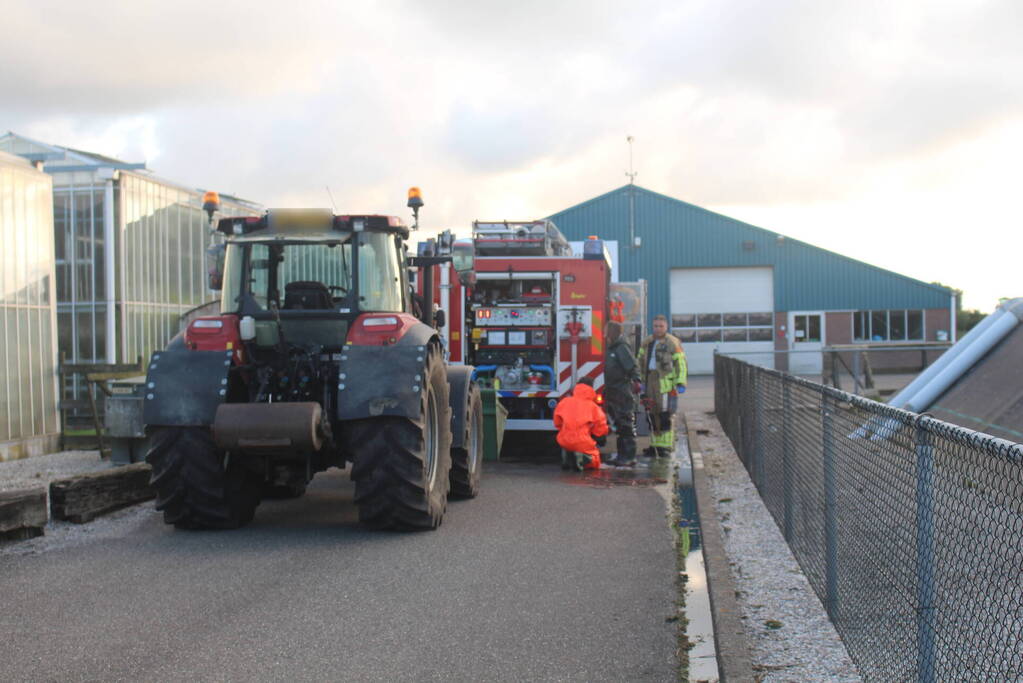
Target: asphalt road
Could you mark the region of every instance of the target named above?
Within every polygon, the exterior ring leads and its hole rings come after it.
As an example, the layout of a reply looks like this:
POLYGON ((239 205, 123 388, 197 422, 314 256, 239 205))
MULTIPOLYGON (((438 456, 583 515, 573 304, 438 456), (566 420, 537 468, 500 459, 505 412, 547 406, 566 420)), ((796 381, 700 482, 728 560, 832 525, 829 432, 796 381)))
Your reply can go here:
POLYGON ((252 525, 230 532, 181 532, 164 525, 156 512, 128 515, 100 537, 23 555, 0 552, 0 677, 4 680, 182 680, 595 681, 676 680, 675 578, 676 570, 663 493, 651 487, 580 485, 580 475, 565 475, 551 465, 487 464, 483 492, 477 500, 451 503, 441 529, 425 533, 378 533, 359 527, 346 472, 319 474, 303 499, 263 502, 252 525))

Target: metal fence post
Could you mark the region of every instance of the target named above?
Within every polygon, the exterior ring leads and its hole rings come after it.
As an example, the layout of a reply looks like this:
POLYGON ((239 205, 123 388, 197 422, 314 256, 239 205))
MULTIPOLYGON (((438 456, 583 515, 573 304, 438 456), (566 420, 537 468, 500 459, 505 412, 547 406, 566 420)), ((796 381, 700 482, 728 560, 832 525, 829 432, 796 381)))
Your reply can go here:
POLYGON ((764 384, 761 373, 757 370, 753 370, 753 465, 752 472, 755 485, 763 496, 765 483, 764 478, 764 454, 763 403, 762 388, 764 384))
POLYGON ((825 494, 825 561, 826 587, 825 608, 833 623, 837 621, 838 613, 837 570, 837 513, 834 435, 832 422, 833 402, 825 391, 822 395, 822 433, 823 467, 825 494))
POLYGON ((793 512, 792 508, 793 482, 791 446, 792 442, 792 419, 791 384, 787 377, 782 377, 783 389, 783 423, 782 432, 783 504, 784 516, 783 531, 786 542, 791 546, 793 538, 793 512))
POLYGON ((858 350, 853 352, 852 357, 852 372, 854 384, 853 393, 859 395, 861 392, 861 384, 860 377, 862 372, 861 363, 861 354, 858 350))
POLYGON ((934 537, 933 521, 934 503, 933 487, 934 469, 933 448, 930 444, 929 433, 921 426, 922 419, 918 419, 915 426, 917 471, 916 494, 916 538, 917 618, 918 650, 917 654, 918 672, 917 680, 921 683, 933 683, 935 679, 935 644, 934 639, 935 593, 933 545, 934 537))

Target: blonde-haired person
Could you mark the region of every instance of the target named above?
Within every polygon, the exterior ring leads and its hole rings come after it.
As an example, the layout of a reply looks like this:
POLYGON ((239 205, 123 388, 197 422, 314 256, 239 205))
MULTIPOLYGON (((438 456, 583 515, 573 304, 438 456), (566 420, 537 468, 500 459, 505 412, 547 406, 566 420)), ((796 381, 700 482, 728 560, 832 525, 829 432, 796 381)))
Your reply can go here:
POLYGON ((660 457, 669 457, 674 450, 675 440, 673 418, 677 408, 677 397, 686 390, 687 370, 685 355, 680 340, 668 333, 668 320, 664 315, 657 315, 653 320, 652 328, 653 334, 644 339, 636 356, 643 379, 643 402, 650 416, 652 429, 650 454, 660 457))

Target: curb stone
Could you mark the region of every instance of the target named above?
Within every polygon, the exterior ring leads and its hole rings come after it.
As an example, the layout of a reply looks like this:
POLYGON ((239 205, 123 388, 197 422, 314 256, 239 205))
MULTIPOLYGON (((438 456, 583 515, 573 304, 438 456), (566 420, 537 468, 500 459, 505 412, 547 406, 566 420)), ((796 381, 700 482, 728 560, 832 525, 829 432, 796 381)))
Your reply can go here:
POLYGON ((697 435, 689 426, 688 416, 683 414, 690 455, 692 460, 693 480, 700 524, 720 679, 724 683, 755 681, 740 611, 735 596, 735 586, 708 482, 703 467, 701 446, 697 435))

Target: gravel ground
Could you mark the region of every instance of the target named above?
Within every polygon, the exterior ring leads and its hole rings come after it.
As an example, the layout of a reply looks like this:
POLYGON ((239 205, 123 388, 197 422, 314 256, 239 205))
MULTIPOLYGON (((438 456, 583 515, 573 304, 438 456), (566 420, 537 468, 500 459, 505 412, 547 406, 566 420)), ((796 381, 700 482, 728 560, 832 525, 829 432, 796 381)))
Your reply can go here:
POLYGON ((36 555, 52 551, 81 546, 103 539, 120 539, 150 520, 160 518, 161 514, 156 511, 151 501, 147 501, 101 516, 86 524, 78 524, 52 520, 47 524, 44 536, 22 541, 0 541, 0 557, 36 555))
POLYGON ((862 680, 816 595, 809 584, 716 419, 702 411, 687 410, 688 428, 696 430, 729 557, 754 670, 759 681, 858 681, 862 680))
POLYGON ((66 451, 58 453, 0 462, 0 490, 8 490, 46 486, 53 480, 85 473, 106 469, 113 467, 109 460, 101 460, 97 451, 66 451))
MULTIPOLYGON (((87 524, 79 524, 50 520, 46 527, 44 536, 24 541, 0 541, 0 557, 15 555, 30 555, 80 545, 104 538, 117 538, 151 518, 158 515, 150 501, 107 514, 87 524)), ((65 451, 57 453, 10 461, 0 462, 0 491, 40 487, 46 487, 53 480, 115 467, 109 461, 100 459, 98 451, 65 451)))

